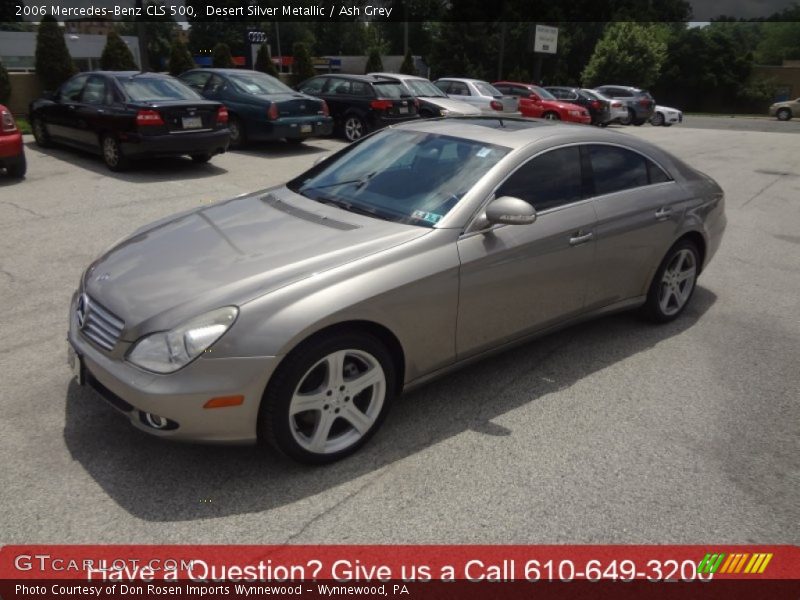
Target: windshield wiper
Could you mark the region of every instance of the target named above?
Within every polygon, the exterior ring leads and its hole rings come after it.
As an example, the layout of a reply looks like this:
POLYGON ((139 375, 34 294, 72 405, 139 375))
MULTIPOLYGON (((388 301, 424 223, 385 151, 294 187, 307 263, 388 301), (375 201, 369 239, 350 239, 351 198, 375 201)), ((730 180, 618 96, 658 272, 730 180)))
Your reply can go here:
POLYGON ((354 213, 381 219, 384 220, 388 220, 386 217, 379 215, 376 211, 367 209, 353 204, 349 202, 328 196, 318 196, 315 200, 321 203, 343 209, 354 213))
POLYGON ((360 188, 365 184, 373 177, 377 174, 377 170, 364 176, 347 180, 319 186, 303 187, 300 192, 307 191, 320 190, 333 187, 342 186, 353 184, 357 184, 355 188, 360 188))

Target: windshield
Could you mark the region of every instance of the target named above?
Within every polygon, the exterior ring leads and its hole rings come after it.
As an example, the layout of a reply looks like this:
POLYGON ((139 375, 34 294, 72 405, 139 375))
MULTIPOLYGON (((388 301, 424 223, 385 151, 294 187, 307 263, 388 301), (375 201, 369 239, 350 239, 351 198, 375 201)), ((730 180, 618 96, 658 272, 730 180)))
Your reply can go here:
POLYGON ((397 81, 381 81, 373 83, 379 98, 399 99, 404 96, 408 97, 409 94, 403 84, 397 81))
POLYGON ((382 219, 426 227, 432 227, 442 219, 489 169, 509 152, 508 148, 460 138, 419 132, 385 129, 313 168, 287 184, 291 190, 313 200, 382 219))
POLYGON ((120 79, 119 82, 130 100, 144 102, 182 100, 199 100, 203 98, 187 86, 177 80, 162 78, 150 78, 134 76, 126 79, 120 79))
POLYGON ((415 97, 448 97, 445 93, 428 80, 418 79, 406 79, 405 83, 415 97))
POLYGON ((531 86, 533 90, 541 99, 546 100, 557 100, 557 98, 551 93, 543 88, 536 86, 531 86))
POLYGON ((478 91, 480 95, 485 96, 502 96, 501 92, 491 85, 487 83, 483 82, 474 82, 474 86, 478 91))
POLYGON ((231 74, 229 78, 239 90, 247 93, 259 95, 268 94, 276 94, 295 93, 293 90, 277 79, 264 73, 251 72, 253 73, 231 74))

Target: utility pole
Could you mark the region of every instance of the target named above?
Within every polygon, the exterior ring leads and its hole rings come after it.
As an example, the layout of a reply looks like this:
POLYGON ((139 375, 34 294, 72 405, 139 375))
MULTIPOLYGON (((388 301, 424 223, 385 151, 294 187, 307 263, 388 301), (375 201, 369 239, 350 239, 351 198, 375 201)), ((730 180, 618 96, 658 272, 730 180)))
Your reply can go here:
MULTIPOLYGON (((146 24, 140 17, 136 19, 137 23, 137 33, 139 48, 139 58, 141 71, 150 71, 151 67, 149 63, 149 58, 147 38, 147 31, 146 24)), ((137 13, 142 14, 144 13, 144 0, 136 0, 137 13)))

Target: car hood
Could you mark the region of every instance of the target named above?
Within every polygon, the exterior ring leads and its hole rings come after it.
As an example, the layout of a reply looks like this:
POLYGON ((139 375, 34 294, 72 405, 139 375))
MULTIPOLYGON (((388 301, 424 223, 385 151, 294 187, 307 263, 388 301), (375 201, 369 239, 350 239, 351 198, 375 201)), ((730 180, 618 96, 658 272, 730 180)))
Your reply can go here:
POLYGON ((313 275, 404 243, 428 233, 430 229, 379 220, 315 202, 280 187, 188 211, 143 228, 108 251, 90 266, 84 277, 83 288, 90 296, 125 321, 124 340, 133 341, 145 333, 173 327, 183 320, 221 306, 243 304, 252 299, 313 275))
POLYGON ((468 103, 448 98, 436 97, 423 97, 422 99, 429 103, 452 112, 467 115, 478 115, 481 111, 476 107, 468 103))

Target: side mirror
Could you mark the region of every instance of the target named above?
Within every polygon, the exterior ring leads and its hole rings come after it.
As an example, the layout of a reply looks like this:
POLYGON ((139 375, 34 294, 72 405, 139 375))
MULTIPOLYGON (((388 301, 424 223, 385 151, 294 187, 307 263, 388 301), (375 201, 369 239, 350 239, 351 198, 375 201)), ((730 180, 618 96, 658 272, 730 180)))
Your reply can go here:
POLYGON ((503 196, 492 201, 487 208, 485 213, 487 221, 491 224, 524 225, 531 224, 535 221, 537 217, 535 209, 527 202, 518 198, 507 196, 503 196))

